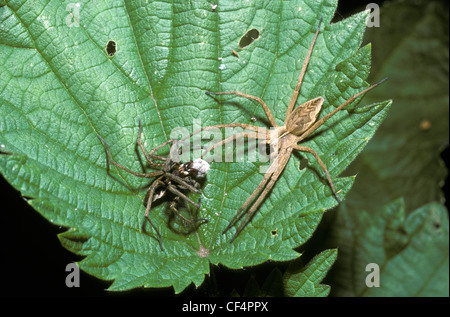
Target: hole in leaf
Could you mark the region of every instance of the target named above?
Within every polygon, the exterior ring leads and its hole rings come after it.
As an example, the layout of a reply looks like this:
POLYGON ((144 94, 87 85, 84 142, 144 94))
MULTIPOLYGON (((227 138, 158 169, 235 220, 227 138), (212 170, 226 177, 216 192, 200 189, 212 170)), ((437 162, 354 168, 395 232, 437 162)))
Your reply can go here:
POLYGON ((271 232, 272 237, 273 236, 277 236, 278 234, 277 229, 273 230, 271 232))
POLYGON ((258 39, 260 34, 258 30, 256 29, 251 29, 240 39, 239 43, 239 47, 242 49, 248 46, 258 39))
POLYGON ((440 229, 441 225, 439 221, 434 221, 433 224, 433 228, 437 230, 438 229, 440 229))
POLYGON ((105 49, 107 54, 109 57, 113 57, 116 54, 117 50, 117 45, 115 41, 113 40, 109 40, 107 44, 105 49))

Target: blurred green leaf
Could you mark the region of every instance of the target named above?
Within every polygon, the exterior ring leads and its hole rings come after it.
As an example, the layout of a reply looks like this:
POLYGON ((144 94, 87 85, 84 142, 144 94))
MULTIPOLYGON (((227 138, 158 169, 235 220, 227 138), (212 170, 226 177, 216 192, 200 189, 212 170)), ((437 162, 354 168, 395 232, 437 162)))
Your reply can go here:
POLYGON ((389 97, 393 99, 392 111, 374 138, 347 171, 348 175, 358 174, 355 185, 346 202, 349 209, 375 211, 387 203, 400 197, 404 197, 407 213, 431 201, 444 201, 441 188, 447 174, 447 169, 439 154, 448 145, 449 135, 449 35, 448 30, 449 20, 448 9, 439 1, 417 1, 413 2, 389 1, 380 9, 380 28, 369 28, 364 41, 371 42, 376 48, 373 55, 373 67, 370 78, 375 81, 389 76, 387 83, 364 97, 364 101, 369 103, 389 97))
POLYGON ((418 208, 424 212, 430 206, 442 213, 445 208, 436 206, 444 201, 441 188, 448 171, 440 157, 440 153, 448 143, 449 94, 448 89, 449 68, 448 33, 448 7, 437 1, 388 1, 381 8, 380 28, 369 28, 364 40, 377 47, 373 55, 373 68, 370 79, 374 81, 389 76, 389 81, 371 94, 366 95, 362 101, 369 102, 389 97, 394 100, 390 114, 368 145, 346 171, 350 175, 357 174, 355 185, 344 203, 325 221, 321 231, 328 233, 331 229, 333 234, 324 245, 319 243, 318 248, 338 247, 341 252, 328 283, 332 286, 332 294, 342 296, 374 295, 379 296, 448 296, 448 250, 444 252, 443 268, 436 268, 436 262, 441 257, 431 258, 443 250, 442 245, 428 244, 429 250, 415 253, 411 251, 411 236, 397 225, 405 226, 402 219, 415 213, 414 219, 420 219, 418 208), (364 283, 365 275, 364 266, 371 261, 378 263, 389 263, 389 273, 382 273, 383 286, 378 289, 367 289, 364 283), (395 204, 398 215, 391 217, 388 223, 395 229, 381 238, 380 232, 382 219, 378 219, 387 205, 398 198, 402 205, 395 204), (403 271, 407 261, 414 261, 416 266, 425 272, 417 277, 398 279, 396 275, 404 277, 407 271, 403 271), (442 281, 435 281, 437 275, 442 281), (392 258, 403 260, 388 260, 392 258))
POLYGON ((263 282, 261 288, 255 276, 251 276, 247 284, 243 293, 243 297, 278 297, 285 296, 283 284, 283 278, 281 270, 276 266, 265 278, 263 282))
POLYGON ((449 226, 447 209, 438 203, 430 203, 412 212, 406 217, 405 212, 405 205, 403 200, 399 199, 387 205, 382 209, 372 215, 365 211, 360 211, 360 217, 355 217, 345 208, 340 208, 335 224, 329 236, 330 241, 339 241, 339 258, 330 274, 330 278, 333 282, 332 287, 332 294, 338 296, 381 296, 385 297, 412 296, 449 296, 449 226), (370 272, 366 271, 366 266, 371 263, 375 263, 380 268, 380 287, 366 287, 366 279, 370 272))
MULTIPOLYGON (((321 95, 326 99, 322 116, 368 85, 366 81, 370 68, 370 45, 360 48, 367 11, 330 25, 337 1, 222 1, 215 10, 205 1, 164 1, 145 3, 137 1, 80 2, 80 27, 70 26, 66 22, 74 17, 67 1, 10 0, 0 7, 0 146, 0 170, 7 180, 25 196, 30 197, 29 204, 50 221, 70 229, 59 236, 62 244, 70 250, 86 257, 78 264, 83 270, 99 278, 114 281, 109 290, 124 290, 137 287, 172 287, 178 293, 191 283, 197 286, 202 283, 211 263, 237 268, 259 264, 267 260, 284 261, 297 258, 300 254, 293 250, 310 238, 326 210, 337 204, 318 163, 309 155, 307 167, 299 170, 300 156, 293 157, 259 212, 233 244, 228 243, 234 229, 224 236, 222 231, 262 177, 255 163, 214 163, 202 195, 201 217, 208 218, 210 222, 191 235, 180 234, 170 228, 164 203, 152 209, 151 216, 162 235, 165 252, 161 252, 152 232, 140 232, 144 211, 143 201, 148 181, 114 168, 107 174, 105 152, 96 135, 100 135, 109 143, 115 160, 136 171, 142 170, 136 148, 139 118, 143 121, 143 142, 149 149, 167 140, 175 127, 191 128, 195 119, 200 119, 203 126, 231 122, 251 122, 256 104, 233 97, 222 103, 206 96, 203 92, 238 90, 264 98, 280 125, 320 17, 324 20, 302 88, 298 104, 321 95), (242 50, 238 49, 239 39, 251 28, 259 29, 260 37, 242 50), (105 48, 110 40, 116 41, 117 54, 108 57, 105 48), (237 49, 239 58, 231 52, 237 49)), ((385 117, 390 101, 338 113, 303 144, 317 150, 327 166, 342 198, 352 186, 353 177, 337 178, 363 148, 385 117)), ((260 107, 256 112, 257 124, 266 124, 260 107)))

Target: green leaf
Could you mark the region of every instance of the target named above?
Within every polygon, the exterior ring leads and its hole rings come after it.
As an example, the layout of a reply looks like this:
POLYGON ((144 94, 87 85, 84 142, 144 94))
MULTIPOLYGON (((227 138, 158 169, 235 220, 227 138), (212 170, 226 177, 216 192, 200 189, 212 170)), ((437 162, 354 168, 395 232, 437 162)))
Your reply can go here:
POLYGON ((447 210, 441 205, 437 203, 430 203, 412 212, 406 218, 404 201, 400 199, 387 205, 376 213, 371 215, 364 210, 359 218, 354 217, 344 208, 340 209, 329 239, 335 241, 340 241, 340 256, 334 267, 331 278, 334 282, 332 290, 336 296, 449 296, 449 226, 447 210), (372 262, 379 266, 380 287, 368 287, 365 280, 371 271, 366 271, 366 266, 372 262))
POLYGON ((279 265, 274 267, 269 273, 263 272, 259 273, 259 278, 264 277, 261 288, 257 280, 258 276, 252 274, 247 284, 243 293, 243 297, 278 297, 282 296, 299 297, 327 297, 330 291, 330 286, 321 284, 320 283, 324 278, 328 271, 335 261, 337 257, 337 249, 324 251, 312 259, 308 264, 304 265, 301 258, 291 261, 285 270, 279 265))
POLYGON ((427 203, 434 201, 445 201, 441 189, 448 171, 439 155, 449 141, 449 40, 448 26, 449 22, 448 9, 439 1, 416 1, 412 2, 390 1, 381 7, 380 28, 369 28, 365 40, 374 44, 373 63, 374 67, 370 77, 373 82, 389 76, 389 84, 383 85, 364 97, 364 101, 369 103, 386 98, 392 98, 394 102, 388 118, 363 152, 348 169, 349 176, 359 173, 354 188, 347 200, 349 210, 378 210, 385 204, 404 196, 407 213, 427 203))
POLYGON ((328 271, 335 261, 337 257, 337 249, 333 250, 328 250, 324 251, 315 257, 299 272, 292 271, 287 271, 284 276, 284 282, 286 295, 298 297, 327 297, 331 288, 327 285, 319 284, 323 279, 328 271))
MULTIPOLYGON (((207 1, 164 1, 144 3, 140 1, 79 1, 79 26, 68 26, 77 13, 67 2, 55 1, 11 0, 0 8, 0 170, 7 180, 25 196, 32 198, 28 202, 52 223, 70 228, 59 237, 65 248, 86 257, 78 264, 83 270, 99 278, 114 281, 109 289, 117 291, 138 287, 173 287, 178 294, 191 283, 199 287, 209 270, 209 265, 221 263, 231 268, 256 265, 268 260, 285 261, 297 258, 300 254, 293 250, 308 240, 321 220, 323 213, 337 204, 319 164, 307 153, 308 164, 299 169, 300 156, 293 156, 273 190, 251 222, 232 244, 228 243, 235 229, 222 236, 222 231, 262 177, 255 163, 214 163, 202 192, 200 216, 210 220, 191 235, 180 234, 171 228, 166 210, 167 202, 153 208, 150 216, 161 233, 165 251, 161 251, 150 228, 145 232, 140 231, 145 208, 142 203, 148 181, 114 168, 107 174, 105 151, 96 134, 102 136, 110 146, 115 160, 136 171, 143 170, 135 148, 140 119, 143 123, 143 142, 150 149, 166 141, 177 126, 192 129, 194 119, 201 120, 201 126, 235 122, 250 123, 256 107, 251 101, 234 98, 219 102, 205 95, 205 91, 239 90, 265 99, 280 125, 320 17, 324 20, 303 84, 298 104, 318 96, 326 98, 321 117, 369 84, 365 81, 370 71, 370 44, 360 49, 367 12, 360 13, 338 23, 330 24, 337 1, 222 1, 214 11, 207 1), (259 29, 259 38, 244 48, 238 49, 239 39, 250 29, 259 29), (105 48, 112 39, 116 43, 117 53, 109 57, 105 48)), ((345 197, 353 182, 353 177, 337 178, 368 142, 386 115, 390 101, 339 112, 303 144, 316 150, 327 166, 340 197, 345 197)), ((266 120, 260 107, 256 111, 257 125, 265 126, 266 120)))
MULTIPOLYGON (((403 223, 403 219, 429 203, 444 202, 442 191, 443 182, 448 172, 439 155, 443 148, 448 144, 448 12, 439 1, 388 1, 381 7, 380 28, 370 28, 364 40, 377 47, 373 55, 373 69, 369 78, 373 81, 389 76, 389 85, 384 85, 364 97, 363 102, 370 102, 389 97, 393 98, 394 102, 388 117, 364 150, 345 172, 351 175, 358 173, 353 189, 343 204, 331 216, 337 215, 336 219, 326 217, 320 230, 327 233, 334 232, 324 245, 319 243, 319 249, 339 247, 340 255, 329 282, 332 287, 332 295, 354 296, 365 295, 388 296, 408 296, 412 295, 431 296, 448 294, 448 286, 437 283, 439 291, 426 287, 420 292, 414 292, 415 288, 410 288, 411 278, 387 280, 389 275, 383 275, 384 283, 397 283, 396 290, 384 287, 367 291, 364 282, 367 273, 362 259, 368 258, 366 242, 359 243, 361 232, 357 227, 370 221, 375 222, 386 205, 399 198, 404 204, 402 217, 398 216, 396 221, 403 223), (338 228, 345 222, 344 228, 338 228)), ((405 246, 401 241, 407 239, 399 228, 398 236, 386 235, 383 241, 386 255, 377 254, 378 260, 398 254, 405 246)), ((424 273, 433 272, 428 254, 441 251, 441 245, 428 245, 431 250, 414 257, 417 267, 425 268, 424 273)), ((434 275, 425 275, 418 284, 434 283, 434 275)), ((380 236, 375 229, 372 240, 380 236)), ((448 281, 448 275, 437 274, 448 281)), ((396 272, 403 276, 401 267, 396 272)))

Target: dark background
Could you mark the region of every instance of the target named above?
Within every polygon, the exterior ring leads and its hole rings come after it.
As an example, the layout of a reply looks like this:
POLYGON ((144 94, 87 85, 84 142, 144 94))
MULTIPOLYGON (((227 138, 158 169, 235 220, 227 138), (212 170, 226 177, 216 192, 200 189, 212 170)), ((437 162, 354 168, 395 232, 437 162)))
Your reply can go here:
MULTIPOLYGON (((75 261, 79 261, 83 258, 63 249, 56 235, 66 230, 52 224, 31 208, 21 196, 19 192, 13 188, 0 175, 0 189, 2 206, 2 217, 0 235, 3 247, 1 253, 0 275, 1 291, 3 296, 93 296, 149 295, 162 296, 173 296, 172 288, 162 289, 139 289, 123 293, 112 293, 104 290, 111 284, 95 278, 81 271, 79 288, 68 288, 65 283, 66 276, 70 273, 65 271, 67 264, 75 261)), ((234 271, 223 268, 216 268, 215 272, 218 285, 229 285, 229 293, 235 288, 241 294, 250 275, 249 271, 234 271)), ((335 22, 363 9, 368 3, 375 2, 380 5, 385 1, 340 1, 338 9, 335 15, 335 22)), ((206 285, 210 282, 208 278, 199 290, 191 286, 180 295, 190 296, 203 295, 211 295, 211 285, 206 285)), ((442 155, 448 167, 449 155, 448 146, 442 155)), ((448 176, 444 188, 448 193, 448 176)), ((447 201, 447 209, 449 200, 446 195, 447 201)))

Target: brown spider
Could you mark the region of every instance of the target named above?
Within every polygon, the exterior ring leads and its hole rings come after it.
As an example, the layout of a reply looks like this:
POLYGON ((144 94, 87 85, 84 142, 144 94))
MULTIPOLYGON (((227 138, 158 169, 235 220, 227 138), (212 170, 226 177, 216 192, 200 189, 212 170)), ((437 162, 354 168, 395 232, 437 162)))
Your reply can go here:
MULTIPOLYGON (((195 207, 199 209, 199 204, 190 199, 184 192, 190 192, 199 193, 200 183, 195 179, 204 177, 209 169, 209 165, 204 161, 199 159, 183 163, 172 160, 173 151, 178 149, 176 140, 169 140, 151 150, 147 153, 141 141, 142 124, 139 120, 139 131, 137 139, 137 143, 150 167, 159 170, 147 173, 138 173, 133 171, 114 161, 108 145, 103 138, 97 135, 104 147, 108 158, 108 173, 109 171, 109 161, 115 166, 131 174, 139 177, 150 178, 156 177, 149 187, 146 196, 146 208, 144 217, 150 224, 156 233, 158 242, 162 251, 164 250, 160 233, 149 217, 149 212, 152 206, 152 202, 164 196, 169 192, 174 195, 174 199, 169 203, 169 209, 194 228, 195 228, 195 223, 200 222, 200 224, 208 222, 208 220, 203 218, 199 218, 192 221, 188 219, 179 212, 177 208, 180 202, 180 198, 195 207), (158 150, 172 142, 169 157, 165 157, 154 154, 158 150), (162 161, 159 163, 152 160, 152 159, 162 161), (162 188, 158 193, 155 190, 162 188)), ((145 219, 143 225, 144 228, 145 219)))
MULTIPOLYGON (((341 201, 337 194, 327 168, 319 156, 313 149, 303 146, 297 144, 309 136, 327 120, 362 95, 380 84, 387 79, 387 78, 365 89, 346 100, 344 103, 322 118, 318 120, 317 119, 324 102, 324 97, 317 97, 306 102, 294 109, 300 90, 304 75, 308 66, 313 48, 319 32, 322 19, 320 19, 316 32, 302 67, 299 78, 287 109, 284 123, 282 126, 278 126, 269 108, 261 98, 246 94, 238 91, 224 92, 206 92, 207 95, 234 95, 257 101, 262 107, 271 125, 275 130, 277 136, 277 152, 271 154, 278 159, 273 161, 260 183, 251 195, 243 204, 223 232, 224 235, 243 215, 244 211, 251 205, 244 219, 241 223, 230 241, 230 244, 238 236, 277 181, 284 169, 294 149, 295 150, 310 153, 315 157, 326 176, 332 191, 338 202, 341 201), (253 201, 259 193, 259 197, 253 203, 253 201)), ((207 153, 214 148, 222 145, 241 137, 244 138, 254 138, 259 139, 259 132, 264 131, 263 142, 272 146, 269 130, 254 125, 238 123, 232 123, 206 127, 193 133, 194 134, 204 130, 215 128, 239 127, 253 131, 238 133, 215 144, 206 150, 207 153)))

